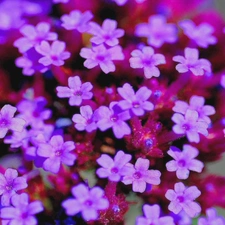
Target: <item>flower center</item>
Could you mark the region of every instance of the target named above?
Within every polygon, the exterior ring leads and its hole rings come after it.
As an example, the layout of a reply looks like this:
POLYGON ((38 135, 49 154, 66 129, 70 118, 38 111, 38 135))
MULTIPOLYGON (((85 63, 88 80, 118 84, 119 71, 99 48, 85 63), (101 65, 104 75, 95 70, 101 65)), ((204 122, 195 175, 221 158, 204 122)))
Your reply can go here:
POLYGON ((185 130, 190 130, 190 125, 188 124, 184 124, 183 126, 182 124, 182 128, 185 130))
POLYGON ((62 151, 61 150, 57 150, 55 153, 55 157, 56 156, 58 157, 62 155, 62 151))
POLYGON ((5 187, 7 191, 11 191, 13 189, 13 185, 11 184, 7 184, 5 187))
POLYGON ((178 196, 177 198, 180 203, 184 202, 185 200, 186 199, 182 196, 178 196))
POLYGON ((93 204, 94 203, 90 200, 86 200, 85 203, 86 206, 92 206, 93 204))
POLYGON ((181 167, 185 167, 186 163, 187 162, 183 159, 182 159, 178 161, 178 165, 181 167))
POLYGON ((75 94, 77 96, 81 96, 82 94, 83 93, 79 90, 80 91, 76 91, 75 94))
POLYGON ((141 177, 141 173, 139 172, 135 172, 133 175, 134 178, 136 179, 140 179, 141 177))
POLYGON ((111 173, 115 173, 115 174, 119 172, 118 168, 114 167, 111 169, 111 173))
POLYGON ((9 125, 9 121, 6 119, 2 118, 0 121, 0 127, 3 128, 9 125))
POLYGON ((141 105, 137 102, 133 102, 132 104, 134 108, 139 108, 140 106, 141 105))
POLYGON ((118 116, 116 115, 112 115, 110 119, 113 123, 114 122, 118 120, 118 116))

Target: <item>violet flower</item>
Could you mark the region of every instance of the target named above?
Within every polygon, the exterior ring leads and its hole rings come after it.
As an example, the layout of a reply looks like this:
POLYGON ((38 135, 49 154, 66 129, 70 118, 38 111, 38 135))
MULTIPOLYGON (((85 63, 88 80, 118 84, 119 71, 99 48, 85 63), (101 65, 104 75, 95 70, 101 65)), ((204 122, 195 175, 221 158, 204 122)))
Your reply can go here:
POLYGON ((225 221, 224 217, 220 216, 217 215, 216 209, 212 208, 210 208, 206 210, 206 212, 207 218, 201 217, 198 219, 198 224, 196 225, 225 225, 225 221))
POLYGON ((152 92, 151 90, 144 86, 142 87, 135 93, 131 85, 127 83, 125 83, 122 88, 117 88, 117 90, 120 95, 124 100, 119 101, 118 105, 124 110, 126 110, 130 109, 135 115, 140 116, 144 115, 145 111, 151 111, 154 109, 154 105, 149 101, 147 101, 149 98, 152 92))
POLYGON ((68 199, 64 201, 63 201, 62 205, 65 210, 66 210, 66 214, 71 216, 75 215, 80 212, 81 212, 83 219, 87 221, 93 220, 97 220, 99 216, 99 215, 98 211, 107 209, 109 207, 109 203, 107 199, 103 197, 104 195, 104 191, 99 187, 94 187, 90 189, 86 186, 83 184, 78 184, 77 186, 73 187, 71 191, 73 195, 75 198, 68 199))
POLYGON ((100 106, 95 112, 94 117, 97 122, 97 126, 101 131, 105 131, 111 127, 116 138, 120 139, 124 137, 124 135, 128 135, 131 133, 131 129, 128 125, 128 124, 123 121, 130 119, 130 115, 128 111, 124 111, 118 106, 117 102, 111 102, 109 106, 109 107, 104 106, 100 106))
POLYGON ((10 204, 10 199, 13 195, 17 195, 17 191, 27 188, 27 186, 28 186, 25 178, 23 177, 18 177, 18 173, 17 170, 9 168, 5 171, 4 175, 0 173, 0 186, 1 204, 3 206, 9 206, 10 204))
POLYGON ((170 149, 167 153, 172 157, 175 159, 170 161, 166 164, 166 166, 167 170, 171 172, 176 171, 176 174, 179 179, 187 179, 189 176, 190 170, 193 171, 200 173, 202 170, 204 166, 204 164, 200 161, 196 159, 194 159, 198 156, 199 152, 196 148, 190 145, 184 145, 183 147, 183 151, 173 146, 170 149))
POLYGON ((117 152, 114 158, 114 160, 109 156, 105 154, 102 154, 100 158, 97 159, 97 163, 102 167, 98 169, 97 168, 96 174, 101 178, 107 178, 111 181, 115 181, 116 182, 120 181, 122 176, 126 174, 128 171, 126 170, 130 169, 125 165, 131 160, 132 156, 130 154, 126 154, 122 151, 121 150, 117 152))
POLYGON ((100 27, 97 23, 93 22, 90 22, 90 28, 87 32, 95 36, 90 39, 90 41, 93 43, 97 45, 105 43, 106 44, 109 46, 114 46, 119 44, 118 38, 122 37, 124 34, 124 30, 120 29, 116 29, 117 25, 117 21, 109 19, 105 19, 103 22, 102 27, 100 27))
POLYGON ((199 133, 204 134, 202 135, 207 136, 208 134, 207 127, 208 129, 208 124, 204 121, 198 121, 198 112, 191 110, 188 109, 185 114, 186 115, 183 115, 179 113, 175 113, 172 117, 172 121, 176 123, 173 127, 172 130, 173 128, 174 133, 179 134, 186 134, 189 141, 192 142, 199 143, 200 140, 199 133))
POLYGON ((69 152, 75 149, 75 145, 73 141, 69 141, 65 142, 64 141, 61 135, 55 135, 50 139, 49 143, 40 143, 37 150, 37 155, 43 157, 47 159, 43 162, 43 166, 44 170, 49 171, 53 173, 58 173, 61 165, 62 163, 66 165, 71 166, 73 165, 76 158, 76 156, 69 152))
POLYGON ((132 57, 129 59, 130 65, 133 68, 143 68, 145 77, 149 79, 152 77, 159 77, 160 73, 159 69, 155 66, 162 64, 164 64, 166 63, 165 58, 162 54, 154 54, 154 49, 150 47, 146 46, 141 50, 137 50, 137 49, 131 52, 132 57))
POLYGON ((57 4, 58 3, 67 3, 71 0, 53 0, 53 3, 57 4))
POLYGON ((135 167, 133 164, 129 163, 126 164, 126 166, 130 167, 130 168, 127 174, 123 177, 122 181, 125 185, 132 184, 132 189, 134 192, 138 192, 143 193, 146 189, 146 184, 151 184, 156 185, 160 184, 160 178, 161 174, 160 171, 156 170, 148 170, 149 166, 150 166, 150 162, 148 159, 138 158, 135 164, 135 167))
POLYGON ((89 11, 85 11, 83 14, 81 11, 77 10, 74 10, 70 12, 69 15, 66 14, 61 17, 62 24, 62 28, 63 27, 68 30, 77 30, 82 33, 88 31, 90 27, 89 26, 89 21, 93 18, 93 14, 89 11))
POLYGON ((61 98, 69 98, 69 104, 72 106, 80 106, 83 100, 92 98, 93 94, 94 93, 90 92, 92 90, 93 86, 90 82, 86 82, 82 84, 79 76, 75 76, 73 77, 69 77, 68 80, 68 86, 70 87, 59 86, 56 88, 57 92, 57 96, 61 98))
POLYGON ((116 46, 109 48, 107 48, 102 44, 91 48, 83 48, 81 49, 80 56, 86 59, 84 63, 84 66, 89 69, 91 69, 99 65, 101 69, 104 73, 114 72, 116 69, 114 63, 111 61, 116 60, 122 60, 124 59, 124 55, 120 46, 116 46))
POLYGON ((58 41, 59 40, 55 41, 50 45, 48 42, 42 40, 41 44, 36 46, 35 49, 36 51, 42 55, 43 55, 43 57, 39 59, 39 63, 43 64, 45 66, 53 65, 57 66, 61 66, 64 65, 64 60, 68 59, 69 58, 71 54, 67 51, 65 51, 66 46, 65 43, 66 42, 58 41))
POLYGON ((154 15, 149 17, 148 22, 149 23, 142 23, 137 25, 136 28, 135 32, 136 36, 141 37, 146 37, 148 40, 148 44, 155 47, 159 48, 160 47, 165 43, 172 43, 176 42, 177 38, 177 29, 175 25, 173 24, 167 24, 166 22, 166 18, 162 15, 154 15))
POLYGON ((187 36, 199 46, 199 47, 206 48, 210 45, 213 45, 217 43, 217 38, 211 34, 214 32, 214 28, 209 24, 205 22, 200 24, 197 26, 195 25, 193 21, 187 19, 180 22, 179 21, 179 26, 181 27, 184 32, 185 35, 187 36))
POLYGON ((80 131, 86 130, 88 132, 92 132, 92 131, 97 129, 97 127, 96 123, 93 119, 93 113, 92 108, 88 105, 84 106, 81 106, 80 109, 80 114, 74 114, 72 118, 72 120, 75 124, 75 128, 80 131))
POLYGON ((8 207, 1 208, 0 211, 0 216, 3 220, 9 220, 9 225, 34 225, 38 224, 38 222, 34 215, 39 213, 44 210, 43 206, 41 202, 42 201, 34 201, 30 203, 29 202, 29 197, 27 193, 24 193, 20 195, 16 195, 12 196, 11 200, 12 206, 8 207))
POLYGON ((137 218, 137 220, 136 225, 175 225, 173 218, 170 216, 166 216, 160 217, 160 209, 159 205, 156 204, 152 205, 145 204, 143 207, 144 216, 141 216, 137 218))
POLYGON ((197 76, 201 76, 204 75, 205 72, 207 72, 211 73, 211 63, 206 59, 199 59, 199 53, 198 49, 194 48, 187 48, 189 47, 185 48, 184 53, 185 57, 179 55, 173 57, 173 61, 178 62, 180 63, 176 66, 176 70, 180 73, 184 73, 190 71, 195 75, 197 76))
POLYGON ((58 36, 56 33, 52 32, 50 32, 50 24, 49 24, 45 22, 41 22, 36 25, 37 26, 29 25, 24 25, 24 26, 20 28, 20 33, 24 35, 25 36, 18 39, 14 42, 14 46, 18 48, 21 53, 23 53, 30 49, 31 48, 36 46, 40 44, 42 40, 43 41, 52 41, 56 40, 58 36))
POLYGON ((4 138, 5 136, 9 129, 10 130, 20 132, 24 129, 25 123, 26 122, 22 119, 18 118, 14 118, 14 115, 17 110, 17 108, 12 106, 8 104, 6 104, 1 108, 0 115, 0 138, 4 138))
POLYGON ((165 197, 169 200, 171 201, 168 207, 168 209, 174 213, 175 214, 177 214, 183 210, 187 215, 191 217, 195 217, 198 216, 201 211, 201 209, 200 205, 193 201, 201 195, 201 193, 197 187, 195 186, 193 186, 186 188, 182 182, 178 182, 180 183, 176 183, 174 187, 174 190, 170 189, 166 192, 165 197))
POLYGON ((125 4, 125 2, 126 4, 128 0, 114 0, 112 1, 116 2, 117 5, 121 6, 125 4))

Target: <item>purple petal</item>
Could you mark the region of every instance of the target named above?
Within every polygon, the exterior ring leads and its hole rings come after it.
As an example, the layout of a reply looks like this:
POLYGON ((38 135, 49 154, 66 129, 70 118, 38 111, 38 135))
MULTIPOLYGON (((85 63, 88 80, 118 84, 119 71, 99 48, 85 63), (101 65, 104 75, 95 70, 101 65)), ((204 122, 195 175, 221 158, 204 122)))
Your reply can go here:
POLYGON ((54 155, 54 150, 51 145, 42 143, 40 143, 37 150, 37 155, 41 156, 42 157, 50 157, 53 153, 54 155))
POLYGON ((194 159, 190 161, 188 165, 188 169, 196 172, 201 173, 204 166, 204 165, 201 161, 194 159))
POLYGON ((98 218, 98 214, 96 210, 94 209, 89 208, 82 211, 82 217, 85 218, 83 219, 87 221, 92 220, 96 220, 98 218))
POLYGON ((7 182, 11 182, 16 178, 18 177, 18 173, 17 170, 9 168, 5 171, 5 174, 4 174, 7 181, 7 182))
POLYGON ((132 189, 134 192, 138 192, 143 193, 146 189, 146 182, 141 180, 134 180, 132 185, 132 189))
POLYGON ((189 177, 189 173, 190 173, 188 169, 186 168, 178 168, 176 174, 178 179, 187 179, 189 177))
POLYGON ((28 207, 27 210, 29 214, 30 215, 34 215, 44 210, 44 208, 41 201, 33 201, 35 202, 31 202, 28 207))
POLYGON ((152 92, 152 91, 148 89, 148 88, 144 86, 145 87, 141 87, 136 93, 136 97, 139 101, 143 101, 143 102, 147 100, 150 96, 152 92))
POLYGON ((77 200, 73 199, 69 199, 65 201, 62 204, 63 207, 65 208, 66 212, 67 215, 72 216, 80 212, 81 211, 81 207, 79 202, 77 200))
POLYGON ((101 157, 96 160, 99 165, 105 168, 112 168, 114 166, 114 162, 112 158, 105 154, 102 154, 101 157))
POLYGON ((192 218, 198 216, 198 215, 201 211, 201 209, 200 205, 194 202, 187 202, 183 205, 183 209, 187 214, 189 216, 192 218))
POLYGON ((122 121, 118 121, 118 122, 114 124, 112 128, 113 130, 113 132, 116 138, 121 139, 119 138, 123 138, 124 135, 128 135, 131 134, 131 129, 126 123, 122 121))
POLYGON ((18 118, 12 118, 11 124, 10 129, 11 127, 11 130, 19 132, 23 132, 21 131, 23 130, 26 123, 25 120, 18 118))
POLYGON ((28 185, 25 178, 23 177, 18 177, 14 180, 13 185, 13 187, 15 191, 21 190, 27 188, 28 186, 28 185))
POLYGON ((88 187, 83 184, 78 184, 78 185, 72 188, 72 193, 74 196, 75 197, 80 201, 84 202, 85 200, 89 198, 89 191, 88 187))
POLYGON ((53 158, 49 158, 45 160, 43 164, 43 168, 47 171, 49 171, 56 174, 57 173, 58 173, 60 168, 61 162, 59 157, 51 157, 53 158))
POLYGON ((148 159, 138 158, 135 164, 135 168, 140 171, 147 171, 149 167, 150 163, 148 159))
POLYGON ((158 219, 160 215, 160 207, 156 204, 151 206, 149 205, 144 204, 146 205, 143 206, 143 210, 144 214, 146 217, 147 218, 154 220, 154 219, 158 219))

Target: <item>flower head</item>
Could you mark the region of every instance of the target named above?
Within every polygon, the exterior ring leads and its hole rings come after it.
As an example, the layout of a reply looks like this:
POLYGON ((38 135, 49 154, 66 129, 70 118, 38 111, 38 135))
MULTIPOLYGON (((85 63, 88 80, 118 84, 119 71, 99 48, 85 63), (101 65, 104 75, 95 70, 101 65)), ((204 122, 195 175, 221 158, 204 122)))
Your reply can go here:
POLYGON ((201 217, 198 219, 198 225, 212 225, 210 224, 215 225, 213 224, 218 225, 225 225, 225 218, 221 216, 218 216, 216 210, 217 209, 211 208, 207 209, 206 212, 207 218, 201 217))

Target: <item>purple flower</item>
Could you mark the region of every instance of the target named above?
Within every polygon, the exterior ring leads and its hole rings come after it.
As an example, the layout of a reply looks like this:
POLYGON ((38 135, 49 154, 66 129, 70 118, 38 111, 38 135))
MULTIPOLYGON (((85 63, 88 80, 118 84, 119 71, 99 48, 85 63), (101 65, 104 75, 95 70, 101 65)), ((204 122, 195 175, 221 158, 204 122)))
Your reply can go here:
POLYGON ((206 48, 209 46, 207 45, 213 45, 217 43, 217 38, 211 34, 214 32, 214 28, 209 24, 204 22, 205 23, 202 23, 197 26, 195 25, 193 21, 187 19, 180 22, 179 25, 183 30, 185 35, 187 36, 196 43, 199 47, 206 48))
POLYGON ((150 47, 146 46, 141 50, 135 50, 131 52, 132 57, 129 59, 130 65, 133 68, 143 68, 145 77, 149 79, 154 76, 155 77, 159 77, 160 73, 159 69, 155 66, 162 64, 164 64, 166 63, 165 58, 162 54, 154 54, 154 49, 150 47))
POLYGON ((17 195, 16 192, 23 189, 27 188, 28 185, 27 184, 26 179, 22 177, 18 177, 18 173, 17 170, 9 168, 5 171, 4 175, 0 173, 0 195, 2 195, 1 198, 1 204, 2 206, 6 206, 10 205, 10 199, 13 195, 17 195))
POLYGON ((124 110, 131 109, 131 110, 135 115, 140 116, 144 115, 145 111, 151 111, 154 109, 154 105, 149 101, 147 101, 150 96, 152 92, 146 87, 142 87, 135 93, 131 85, 127 83, 125 83, 122 88, 117 88, 117 90, 120 95, 124 100, 122 100, 117 104, 124 110))
POLYGON ((196 186, 193 186, 186 188, 182 182, 178 182, 180 183, 176 183, 174 187, 174 190, 170 189, 166 192, 165 196, 168 200, 172 201, 171 202, 167 208, 175 214, 177 214, 183 210, 188 216, 192 217, 196 217, 201 212, 201 208, 199 204, 195 203, 194 200, 201 195, 201 193, 196 186))
POLYGON ((92 90, 93 86, 90 82, 86 82, 82 84, 79 76, 75 76, 73 77, 69 77, 68 80, 68 86, 70 87, 59 86, 56 88, 57 92, 57 96, 61 98, 69 98, 69 104, 72 106, 80 106, 82 102, 83 99, 91 99, 94 93, 90 92, 92 90))
POLYGON ((44 210, 43 206, 41 202, 42 201, 36 201, 29 203, 29 197, 27 193, 24 193, 20 195, 16 195, 12 196, 11 200, 12 206, 8 207, 1 208, 0 211, 1 218, 6 220, 10 220, 9 225, 34 225, 38 224, 37 220, 34 216, 34 215, 39 213, 44 210))
POLYGON ((115 136, 117 139, 123 138, 124 135, 129 135, 131 132, 131 128, 123 121, 130 119, 130 115, 128 111, 123 111, 117 104, 117 102, 111 102, 109 106, 109 108, 105 106, 100 106, 95 112, 94 117, 97 122, 97 124, 98 128, 102 131, 104 131, 110 128, 112 128, 115 136))
POLYGON ((177 29, 175 25, 173 24, 167 24, 166 22, 166 18, 162 15, 154 15, 149 17, 148 22, 149 23, 142 23, 137 25, 136 27, 135 34, 139 37, 144 37, 148 38, 148 44, 158 48, 162 46, 165 43, 172 43, 176 42, 177 38, 177 29))
POLYGON ((176 171, 176 174, 179 179, 187 179, 189 176, 190 170, 200 173, 202 170, 204 166, 204 165, 201 161, 194 159, 197 157, 199 153, 198 149, 195 148, 190 145, 184 145, 183 147, 183 151, 173 146, 170 149, 167 153, 172 157, 175 159, 170 161, 166 164, 166 166, 167 170, 171 172, 176 171))
POLYGON ((135 164, 135 166, 132 164, 131 163, 127 163, 127 167, 128 165, 130 168, 129 172, 123 177, 122 181, 125 185, 132 184, 132 189, 134 192, 138 192, 143 193, 146 189, 146 183, 156 185, 160 184, 160 178, 161 174, 160 171, 156 170, 148 170, 150 163, 148 159, 138 158, 135 164))
POLYGON ((93 43, 97 45, 105 43, 106 44, 109 46, 114 46, 119 44, 118 38, 122 37, 124 34, 124 30, 120 29, 116 29, 117 25, 117 22, 114 20, 109 19, 105 19, 101 28, 98 24, 94 22, 90 22, 90 28, 87 32, 95 36, 90 39, 90 41, 93 43))
POLYGON ((215 108, 212 106, 208 105, 204 105, 205 101, 204 97, 194 95, 190 98, 189 102, 189 106, 186 102, 182 101, 179 100, 175 102, 175 106, 173 107, 173 111, 178 113, 185 114, 188 109, 197 111, 199 119, 197 120, 202 120, 208 123, 208 124, 211 123, 211 119, 207 116, 215 114, 215 108))
POLYGON ((43 64, 45 66, 53 65, 57 66, 61 66, 64 65, 64 60, 68 59, 69 58, 71 54, 69 52, 65 51, 64 51, 66 46, 65 43, 66 42, 58 41, 54 41, 51 45, 47 42, 46 41, 42 41, 41 44, 35 47, 35 50, 42 55, 43 55, 43 57, 39 59, 39 63, 43 64))
POLYGON ((198 225, 225 225, 225 221, 224 217, 220 216, 218 216, 216 210, 214 208, 210 208, 206 210, 206 214, 208 218, 200 217, 198 220, 198 225))
POLYGON ((183 115, 179 113, 175 113, 172 117, 172 121, 176 123, 173 127, 173 131, 177 134, 186 134, 189 141, 192 142, 199 143, 200 139, 198 132, 206 136, 208 135, 208 130, 207 132, 208 124, 204 121, 198 121, 198 112, 191 110, 188 109, 185 114, 186 115, 183 115))
POLYGON ((66 214, 72 216, 80 212, 81 212, 83 219, 87 221, 93 220, 97 220, 99 216, 99 215, 98 211, 107 209, 109 207, 109 203, 107 199, 102 196, 104 196, 104 192, 101 188, 97 187, 93 187, 93 188, 89 190, 89 188, 83 184, 78 184, 78 185, 72 188, 72 193, 75 198, 68 199, 63 202, 62 205, 65 209, 66 210, 66 214))
POLYGON ((114 0, 112 1, 116 2, 117 5, 121 6, 127 3, 127 0, 114 0))
POLYGON ((97 162, 102 168, 97 169, 96 174, 101 178, 107 178, 111 181, 113 181, 117 182, 121 180, 121 176, 122 176, 127 173, 127 169, 130 169, 125 165, 131 160, 132 156, 129 154, 125 154, 122 150, 118 151, 114 158, 114 161, 112 158, 105 154, 102 154, 100 158, 97 159, 97 162))
POLYGON ((57 4, 58 3, 67 3, 71 0, 53 0, 53 3, 57 4))
POLYGON ((61 164, 62 163, 66 165, 71 166, 73 165, 76 158, 76 156, 69 152, 75 149, 75 145, 73 141, 70 141, 64 142, 63 137, 59 135, 55 135, 50 139, 49 143, 40 143, 37 150, 37 155, 43 157, 47 159, 43 162, 43 166, 44 170, 49 171, 53 173, 58 173, 60 168, 61 164))
POLYGON ((143 207, 144 216, 139 217, 138 216, 136 225, 175 225, 173 218, 170 216, 168 216, 160 217, 160 209, 159 205, 155 204, 156 205, 149 205, 145 204, 143 207))
POLYGON ((211 63, 206 59, 199 59, 199 53, 198 49, 194 48, 187 48, 189 47, 185 48, 184 53, 185 57, 178 55, 180 56, 175 56, 173 57, 173 61, 178 62, 180 63, 176 66, 176 70, 180 73, 184 73, 190 70, 194 75, 199 76, 204 75, 204 73, 205 71, 211 73, 211 63))
POLYGON ((98 65, 99 65, 103 72, 107 74, 107 73, 116 71, 115 70, 115 66, 113 62, 111 61, 116 60, 123 60, 124 58, 123 51, 122 53, 122 48, 119 46, 115 46, 110 48, 106 48, 103 44, 96 46, 91 49, 89 48, 82 48, 80 53, 81 57, 85 58, 84 66, 89 69, 96 67, 98 65))
POLYGON ((93 14, 89 11, 87 11, 83 13, 81 11, 77 10, 72 10, 69 15, 64 15, 61 17, 62 25, 65 29, 69 30, 73 30, 75 29, 82 33, 88 30, 89 30, 89 21, 93 18, 93 14))
POLYGON ((0 112, 0 138, 4 138, 6 134, 8 131, 9 130, 20 132, 24 129, 25 123, 26 122, 22 119, 18 118, 14 118, 14 115, 17 110, 17 108, 12 106, 8 104, 7 104, 3 106, 0 112))
POLYGON ((225 87, 225 75, 224 73, 221 77, 220 84, 224 89, 225 87))
POLYGON ((24 35, 25 36, 18 39, 14 42, 14 46, 18 48, 21 53, 23 53, 30 49, 31 48, 36 46, 40 44, 42 40, 43 41, 53 41, 57 39, 57 34, 53 32, 50 32, 50 24, 49 24, 45 22, 41 22, 37 24, 36 27, 32 25, 25 25, 21 28, 20 29, 20 33, 24 35))
POLYGON ((80 114, 74 114, 72 118, 72 119, 75 124, 75 128, 80 131, 86 130, 88 132, 92 132, 92 131, 97 129, 97 127, 96 123, 93 119, 93 113, 92 108, 88 105, 84 106, 81 106, 80 109, 80 114))

